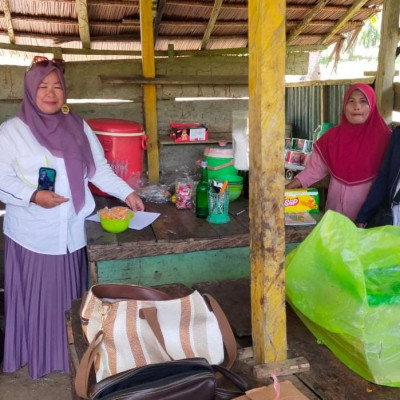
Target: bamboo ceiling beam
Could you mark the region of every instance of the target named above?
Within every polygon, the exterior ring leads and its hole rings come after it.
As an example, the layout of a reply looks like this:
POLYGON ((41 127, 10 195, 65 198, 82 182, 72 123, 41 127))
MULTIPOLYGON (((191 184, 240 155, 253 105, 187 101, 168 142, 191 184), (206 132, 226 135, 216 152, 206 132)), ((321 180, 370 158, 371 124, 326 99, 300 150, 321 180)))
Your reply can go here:
MULTIPOLYGON (((162 21, 162 26, 173 26, 192 27, 190 26, 206 27, 208 23, 207 21, 195 21, 173 20, 166 20, 162 21)), ((248 24, 247 20, 236 20, 234 21, 216 21, 215 27, 246 27, 247 29, 248 24)), ((135 25, 139 21, 131 19, 125 19, 121 21, 122 25, 129 24, 135 25)))
MULTIPOLYGON (((154 43, 156 43, 159 31, 160 26, 164 12, 165 8, 166 0, 159 0, 158 3, 156 14, 156 16, 154 20, 154 25, 153 29, 154 35, 154 43)), ((124 24, 124 21, 121 22, 124 24)))
POLYGON ((321 43, 323 44, 327 44, 332 37, 355 15, 357 11, 359 11, 368 0, 356 0, 353 4, 348 10, 345 15, 342 16, 337 22, 334 28, 322 39, 321 43))
MULTIPOLYGON (((133 6, 138 7, 139 5, 139 0, 118 0, 118 2, 110 0, 89 0, 89 5, 94 6, 103 6, 120 7, 133 6)), ((76 0, 53 0, 54 3, 64 3, 71 4, 76 2, 76 0)), ((50 0, 28 0, 31 2, 44 2, 48 3, 52 1, 50 0)))
POLYGON ((15 44, 15 36, 12 22, 12 18, 8 0, 1 0, 4 12, 4 16, 7 28, 8 37, 11 44, 15 44))
MULTIPOLYGON (((335 25, 335 21, 329 20, 324 21, 322 20, 315 20, 310 22, 306 28, 311 28, 320 27, 331 28, 335 25)), ((346 30, 352 30, 359 27, 363 27, 364 25, 363 21, 348 21, 345 26, 346 30)), ((287 28, 297 27, 301 22, 302 21, 292 20, 291 21, 287 21, 287 28)), ((300 34, 295 37, 297 37, 304 34, 303 33, 302 31, 300 34)))
POLYGON ((204 33, 201 45, 201 49, 204 50, 206 49, 210 39, 211 34, 213 30, 217 19, 220 12, 223 0, 215 0, 213 8, 208 22, 207 27, 204 33))
MULTIPOLYGON (((13 21, 18 22, 42 23, 47 24, 51 24, 63 26, 78 26, 79 24, 76 20, 72 19, 58 18, 34 17, 27 17, 19 15, 13 15, 13 21)), ((140 27, 140 20, 128 19, 129 20, 107 21, 90 21, 90 26, 101 27, 118 27, 122 24, 125 26, 135 26, 140 27)), ((5 19, 6 18, 4 14, 0 13, 0 19, 5 19)))
POLYGON ((78 18, 79 33, 83 48, 90 48, 90 37, 89 20, 87 6, 87 0, 76 0, 76 10, 78 18))
MULTIPOLYGON (((168 0, 168 5, 179 6, 191 7, 212 8, 214 7, 214 1, 204 2, 180 0, 168 0)), ((225 10, 226 9, 233 10, 231 9, 238 10, 243 10, 247 11, 247 2, 242 2, 244 3, 225 3, 221 8, 225 10)))

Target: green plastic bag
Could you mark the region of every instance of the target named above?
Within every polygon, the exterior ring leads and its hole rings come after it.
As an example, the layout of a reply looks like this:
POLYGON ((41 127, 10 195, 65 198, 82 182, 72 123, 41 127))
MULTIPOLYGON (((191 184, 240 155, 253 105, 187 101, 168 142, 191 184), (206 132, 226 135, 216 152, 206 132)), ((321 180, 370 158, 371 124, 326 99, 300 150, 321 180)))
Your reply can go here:
POLYGON ((318 340, 326 345, 347 366, 368 381, 387 386, 400 386, 400 227, 388 226, 369 229, 359 229, 347 217, 329 210, 306 239, 286 257, 286 294, 289 303, 318 340))

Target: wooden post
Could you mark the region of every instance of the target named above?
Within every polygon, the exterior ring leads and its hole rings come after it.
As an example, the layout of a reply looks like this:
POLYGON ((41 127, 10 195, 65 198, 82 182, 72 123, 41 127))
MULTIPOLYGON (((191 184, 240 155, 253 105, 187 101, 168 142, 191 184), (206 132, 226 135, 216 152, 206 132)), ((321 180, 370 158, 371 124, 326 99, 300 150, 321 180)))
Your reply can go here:
POLYGON ((400 4, 399 0, 384 0, 382 16, 381 37, 378 59, 378 65, 375 86, 377 105, 383 117, 388 124, 392 122, 392 114, 394 107, 394 97, 393 80, 395 69, 395 53, 399 38, 399 22, 400 4))
POLYGON ((285 264, 285 239, 283 206, 284 186, 284 164, 283 159, 285 122, 284 114, 285 106, 284 102, 285 88, 284 76, 285 72, 285 0, 264 1, 248 0, 249 28, 249 100, 250 178, 250 205, 251 295, 253 349, 255 363, 285 361, 287 353, 284 268, 285 264))
POLYGON ((320 115, 320 120, 321 124, 324 122, 329 122, 328 119, 327 97, 327 86, 325 85, 321 85, 320 88, 320 108, 321 106, 320 115))
MULTIPOLYGON (((148 137, 147 159, 148 161, 148 177, 150 181, 159 182, 159 158, 158 143, 157 120, 157 113, 156 104, 157 100, 155 84, 144 84, 144 110, 145 130, 148 137)), ((152 1, 140 0, 140 19, 141 37, 142 59, 142 70, 144 78, 155 78, 155 73, 154 45, 153 38, 153 29, 152 6, 152 1)))

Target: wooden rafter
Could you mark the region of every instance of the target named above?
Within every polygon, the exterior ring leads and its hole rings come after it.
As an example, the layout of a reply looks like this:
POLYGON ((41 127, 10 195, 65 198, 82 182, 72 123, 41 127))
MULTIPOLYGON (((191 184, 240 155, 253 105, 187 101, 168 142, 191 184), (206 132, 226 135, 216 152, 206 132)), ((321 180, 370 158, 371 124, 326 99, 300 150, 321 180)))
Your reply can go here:
POLYGON ((8 0, 1 0, 4 12, 4 17, 6 21, 7 30, 10 43, 14 44, 15 42, 15 36, 13 27, 12 22, 12 18, 8 0))
POLYGON ((223 0, 215 0, 214 4, 208 24, 203 36, 201 47, 202 50, 206 49, 210 39, 211 34, 213 30, 217 19, 220 12, 223 0))
POLYGON ((337 22, 334 28, 321 40, 321 44, 327 44, 334 35, 348 22, 355 13, 363 7, 363 5, 369 0, 356 0, 353 4, 348 10, 345 15, 342 16, 337 22))
POLYGON ((158 36, 159 29, 164 11, 166 2, 166 0, 159 0, 157 8, 156 16, 154 20, 153 32, 154 38, 154 42, 155 44, 158 36))
POLYGON ((89 20, 87 6, 87 0, 76 0, 76 10, 78 18, 79 29, 79 33, 83 48, 90 48, 90 39, 89 20))
MULTIPOLYGON (((72 55, 89 55, 122 56, 141 57, 141 50, 111 50, 68 48, 62 48, 62 53, 72 55)), ((186 50, 174 51, 175 56, 187 56, 202 55, 209 56, 232 55, 244 55, 248 54, 248 48, 235 48, 233 49, 201 50, 186 50)), ((4 43, 0 43, 0 49, 11 51, 16 51, 40 54, 41 53, 53 53, 56 47, 44 46, 20 45, 4 43)), ((286 52, 315 51, 325 50, 327 46, 319 45, 306 45, 302 46, 290 46, 286 47, 286 52)), ((169 55, 168 51, 155 51, 155 56, 165 57, 169 55)), ((337 84, 337 80, 336 82, 331 84, 337 84)))
MULTIPOLYGON (((109 6, 116 7, 121 6, 119 7, 133 6, 138 7, 139 5, 139 0, 118 0, 118 2, 111 0, 89 0, 91 6, 109 6)), ((53 0, 53 2, 60 3, 67 3, 71 4, 76 2, 76 0, 53 0)), ((49 2, 49 0, 28 0, 31 2, 49 2)))
POLYGON ((317 4, 312 8, 310 10, 307 14, 302 22, 292 31, 287 39, 287 44, 290 45, 296 37, 304 31, 304 30, 321 9, 327 4, 329 0, 319 0, 317 4))

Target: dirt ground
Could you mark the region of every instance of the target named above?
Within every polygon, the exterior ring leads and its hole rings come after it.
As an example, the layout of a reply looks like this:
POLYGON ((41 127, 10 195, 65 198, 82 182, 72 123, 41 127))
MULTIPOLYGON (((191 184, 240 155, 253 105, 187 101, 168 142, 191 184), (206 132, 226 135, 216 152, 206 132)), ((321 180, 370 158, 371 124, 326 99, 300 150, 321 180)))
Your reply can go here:
POLYGON ((32 380, 27 373, 27 366, 14 373, 8 374, 0 373, 0 400, 71 400, 71 387, 69 374, 61 373, 52 373, 40 379, 32 380))

